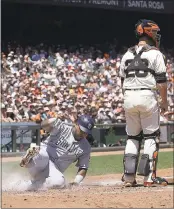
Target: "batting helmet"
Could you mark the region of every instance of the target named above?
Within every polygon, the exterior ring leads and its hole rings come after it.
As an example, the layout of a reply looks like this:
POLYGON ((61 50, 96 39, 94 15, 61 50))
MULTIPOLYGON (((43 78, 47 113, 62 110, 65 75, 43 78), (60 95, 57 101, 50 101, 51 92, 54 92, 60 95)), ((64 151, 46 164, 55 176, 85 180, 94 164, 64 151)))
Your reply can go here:
POLYGON ((154 41, 156 47, 159 47, 160 43, 160 41, 161 35, 157 33, 161 30, 160 29, 159 26, 153 21, 144 19, 140 19, 142 20, 139 20, 137 24, 135 26, 135 33, 137 38, 139 38, 143 36, 147 36, 148 37, 152 40, 154 41))
POLYGON ((92 130, 94 126, 94 121, 92 117, 88 115, 82 115, 78 118, 77 123, 79 126, 81 130, 82 131, 88 134, 91 134, 92 132, 92 130))

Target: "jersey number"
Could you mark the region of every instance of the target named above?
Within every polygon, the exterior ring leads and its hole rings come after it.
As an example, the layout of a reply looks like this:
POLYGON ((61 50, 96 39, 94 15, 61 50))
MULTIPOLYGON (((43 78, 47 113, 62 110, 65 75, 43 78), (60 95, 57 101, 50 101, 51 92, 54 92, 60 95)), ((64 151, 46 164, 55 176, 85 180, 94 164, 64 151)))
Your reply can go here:
POLYGON ((128 78, 137 76, 136 77, 142 78, 147 76, 148 74, 148 72, 142 71, 143 72, 137 71, 131 71, 136 73, 133 73, 127 72, 126 77, 128 78))
MULTIPOLYGON (((142 78, 147 76, 148 74, 148 72, 147 71, 139 70, 133 70, 126 73, 126 75, 127 79, 128 78, 137 76, 136 77, 142 78)), ((127 68, 132 61, 132 59, 127 60, 125 63, 125 65, 127 68)), ((145 65, 148 67, 148 60, 146 59, 141 59, 141 60, 144 64, 145 65)))

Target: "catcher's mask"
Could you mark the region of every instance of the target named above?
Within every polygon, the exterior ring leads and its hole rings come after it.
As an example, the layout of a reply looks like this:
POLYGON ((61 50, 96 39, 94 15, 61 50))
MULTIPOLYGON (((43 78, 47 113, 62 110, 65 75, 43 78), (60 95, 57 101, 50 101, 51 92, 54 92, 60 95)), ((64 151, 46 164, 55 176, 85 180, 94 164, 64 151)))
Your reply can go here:
POLYGON ((139 20, 137 24, 135 26, 135 33, 137 38, 139 38, 145 36, 149 37, 154 43, 154 44, 158 49, 160 45, 160 43, 161 35, 159 33, 160 29, 158 25, 154 22, 150 20, 142 19, 140 20, 139 20))

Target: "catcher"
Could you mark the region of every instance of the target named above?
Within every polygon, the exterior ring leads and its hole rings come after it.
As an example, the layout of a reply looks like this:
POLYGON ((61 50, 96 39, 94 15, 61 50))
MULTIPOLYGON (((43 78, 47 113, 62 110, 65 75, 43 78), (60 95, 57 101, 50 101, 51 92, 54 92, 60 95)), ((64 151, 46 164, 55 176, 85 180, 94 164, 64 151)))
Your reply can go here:
POLYGON ((154 21, 142 19, 135 25, 135 32, 139 42, 136 46, 129 48, 122 59, 120 67, 120 74, 123 86, 124 100, 124 105, 126 120, 126 131, 128 137, 123 161, 124 167, 124 175, 123 179, 125 187, 131 187, 136 185, 136 173, 138 167, 138 174, 144 176, 144 186, 146 187, 158 185, 167 185, 167 181, 164 179, 156 176, 156 170, 158 155, 160 131, 159 132, 160 124, 159 118, 160 114, 160 110, 159 106, 161 106, 162 114, 167 115, 168 106, 167 99, 167 84, 165 63, 163 54, 159 51, 160 39, 161 35, 159 34, 160 28, 154 21), (144 140, 144 152, 142 155, 138 166, 140 148, 143 138, 144 140), (161 104, 159 104, 157 97, 157 88, 161 98, 161 104))
POLYGON ((66 169, 73 163, 77 161, 76 165, 78 169, 77 175, 71 185, 78 185, 82 182, 86 175, 88 169, 89 161, 90 157, 91 147, 86 138, 91 133, 94 126, 94 122, 92 118, 88 115, 82 115, 76 120, 72 116, 73 123, 65 123, 62 119, 58 118, 54 118, 43 121, 41 125, 43 129, 50 133, 48 137, 43 141, 41 143, 40 147, 35 145, 36 144, 31 144, 30 148, 28 149, 26 155, 22 159, 19 166, 27 168, 29 173, 31 177, 31 185, 30 189, 36 190, 43 187, 44 185, 48 188, 50 187, 63 188, 65 185, 65 179, 63 174, 66 169))

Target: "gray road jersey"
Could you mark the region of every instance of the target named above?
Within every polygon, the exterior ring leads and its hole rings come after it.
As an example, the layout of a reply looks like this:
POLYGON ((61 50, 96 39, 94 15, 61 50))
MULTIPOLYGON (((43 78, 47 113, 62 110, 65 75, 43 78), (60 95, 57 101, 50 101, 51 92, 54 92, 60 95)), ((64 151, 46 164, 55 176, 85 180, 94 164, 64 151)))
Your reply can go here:
POLYGON ((89 161, 90 157, 90 153, 91 149, 90 145, 86 139, 81 139, 80 141, 76 141, 73 135, 72 130, 73 127, 72 124, 68 124, 64 122, 59 119, 57 119, 54 124, 53 127, 54 127, 49 137, 43 142, 47 144, 47 151, 49 155, 51 160, 55 163, 61 172, 63 172, 68 168, 70 164, 77 161, 77 162, 76 166, 82 168, 88 168, 89 161))

